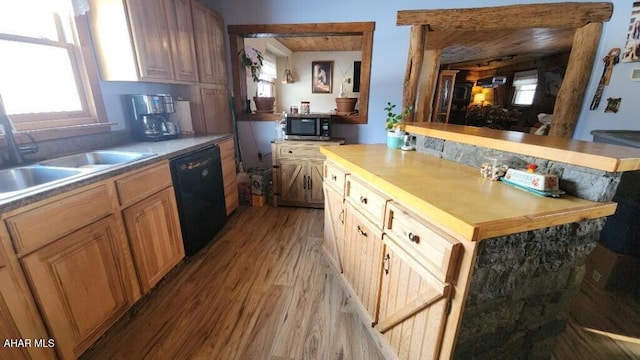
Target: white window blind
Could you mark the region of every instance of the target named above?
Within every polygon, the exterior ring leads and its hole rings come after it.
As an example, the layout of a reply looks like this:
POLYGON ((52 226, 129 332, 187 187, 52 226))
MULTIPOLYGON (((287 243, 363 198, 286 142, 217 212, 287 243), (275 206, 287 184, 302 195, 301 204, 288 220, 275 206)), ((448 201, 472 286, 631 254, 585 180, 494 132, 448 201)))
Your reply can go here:
POLYGON ((538 74, 536 69, 532 70, 517 72, 514 75, 513 86, 515 89, 514 95, 512 103, 515 105, 532 105, 534 99, 538 81, 538 74))
POLYGON ((263 64, 261 72, 259 78, 261 80, 272 82, 277 78, 276 62, 276 58, 270 51, 265 51, 263 58, 263 64))

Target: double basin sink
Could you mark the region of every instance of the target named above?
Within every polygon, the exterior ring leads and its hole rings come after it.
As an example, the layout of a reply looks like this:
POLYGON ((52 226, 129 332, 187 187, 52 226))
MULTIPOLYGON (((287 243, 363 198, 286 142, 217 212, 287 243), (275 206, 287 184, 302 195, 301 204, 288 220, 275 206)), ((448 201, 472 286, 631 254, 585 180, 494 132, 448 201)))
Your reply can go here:
POLYGON ((92 172, 139 160, 155 154, 146 153, 113 151, 93 151, 89 152, 72 155, 41 162, 35 165, 24 166, 0 171, 0 199, 12 197, 35 190, 44 188, 66 180, 92 172))

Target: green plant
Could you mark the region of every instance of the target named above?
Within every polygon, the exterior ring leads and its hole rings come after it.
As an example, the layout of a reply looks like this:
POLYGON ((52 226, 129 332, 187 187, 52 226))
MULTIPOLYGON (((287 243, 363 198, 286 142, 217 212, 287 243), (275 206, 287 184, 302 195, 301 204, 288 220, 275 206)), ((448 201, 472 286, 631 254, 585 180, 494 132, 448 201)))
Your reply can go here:
POLYGON ((394 113, 393 111, 396 105, 388 102, 386 107, 383 109, 387 112, 386 125, 386 130, 394 130, 401 121, 405 117, 413 112, 413 106, 408 106, 400 113, 394 113))
POLYGON ((255 59, 249 56, 244 49, 240 50, 239 54, 242 66, 250 70, 252 78, 254 82, 258 82, 261 71, 263 64, 263 56, 261 52, 255 48, 251 47, 250 49, 255 53, 255 59))

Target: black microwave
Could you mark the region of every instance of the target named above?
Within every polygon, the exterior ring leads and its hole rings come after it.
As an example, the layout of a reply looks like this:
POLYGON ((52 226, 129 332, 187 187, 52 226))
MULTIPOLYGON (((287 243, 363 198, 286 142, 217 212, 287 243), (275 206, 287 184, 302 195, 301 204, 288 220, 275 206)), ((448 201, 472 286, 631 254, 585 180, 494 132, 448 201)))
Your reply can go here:
POLYGON ((331 124, 331 117, 327 114, 312 114, 308 115, 290 114, 287 117, 285 131, 285 139, 290 140, 330 140, 331 124))

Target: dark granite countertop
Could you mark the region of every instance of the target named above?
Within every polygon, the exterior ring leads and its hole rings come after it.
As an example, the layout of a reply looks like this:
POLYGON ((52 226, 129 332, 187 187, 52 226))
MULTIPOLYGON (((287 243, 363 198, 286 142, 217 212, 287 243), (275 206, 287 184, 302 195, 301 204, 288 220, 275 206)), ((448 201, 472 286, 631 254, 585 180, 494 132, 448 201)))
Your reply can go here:
POLYGON ((0 199, 0 214, 47 198, 56 195, 122 174, 160 161, 177 157, 197 150, 231 137, 230 134, 196 137, 188 137, 165 141, 155 142, 136 142, 115 147, 96 149, 94 150, 111 150, 146 153, 153 153, 154 155, 143 158, 139 160, 95 171, 88 172, 82 175, 71 178, 65 181, 55 183, 50 186, 27 192, 11 197, 0 199))

